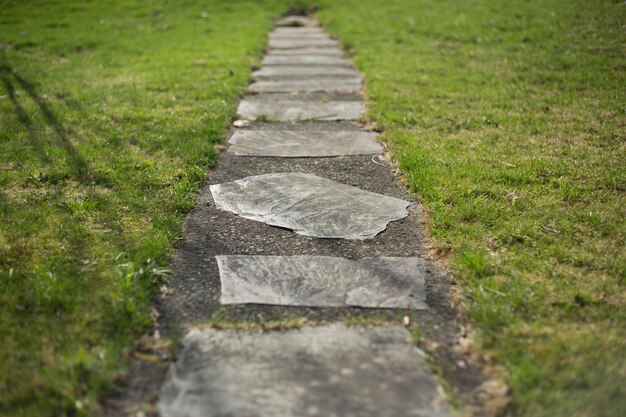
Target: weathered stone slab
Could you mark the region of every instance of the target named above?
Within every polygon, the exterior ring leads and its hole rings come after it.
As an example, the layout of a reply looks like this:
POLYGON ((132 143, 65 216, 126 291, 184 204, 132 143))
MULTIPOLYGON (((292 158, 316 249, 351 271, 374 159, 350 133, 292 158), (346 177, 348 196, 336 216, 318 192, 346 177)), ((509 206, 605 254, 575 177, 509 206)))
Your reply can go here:
POLYGON ((276 417, 331 416, 386 417, 445 417, 450 415, 440 388, 413 344, 410 333, 400 326, 384 327, 362 327, 335 324, 285 331, 256 332, 238 330, 192 329, 183 340, 183 349, 170 369, 157 406, 162 417, 276 417))
POLYGON ((261 94, 244 97, 240 102, 237 111, 239 115, 250 120, 264 119, 272 121, 337 120, 355 120, 361 118, 365 111, 364 103, 360 100, 333 100, 327 101, 322 99, 308 98, 286 94, 261 94))
POLYGON ((321 307, 344 307, 349 306, 378 308, 426 309, 424 261, 417 257, 403 258, 392 257, 374 258, 366 258, 356 261, 336 257, 316 256, 262 256, 231 255, 227 256, 216 256, 220 272, 222 304, 260 304, 321 307))
POLYGON ((376 134, 371 132, 355 131, 312 131, 304 130, 300 131, 288 130, 236 130, 229 140, 230 146, 227 151, 240 156, 294 157, 327 157, 347 155, 370 154, 378 154, 383 153, 383 147, 375 140, 376 134))
POLYGON ((269 35, 269 40, 322 40, 331 39, 327 34, 320 30, 300 29, 301 30, 286 32, 271 32, 269 35))
POLYGON ((268 39, 268 44, 271 48, 276 43, 305 43, 315 42, 313 43, 322 42, 328 44, 337 45, 336 40, 330 38, 325 34, 323 35, 302 35, 292 36, 274 35, 270 35, 268 39))
POLYGON ((237 181, 209 186, 211 193, 218 209, 229 211, 246 218, 293 230, 298 234, 322 238, 366 239, 372 238, 385 229, 389 222, 407 217, 410 203, 403 200, 366 191, 311 174, 297 173, 274 173, 243 178, 237 181))
POLYGON ((329 65, 351 67, 351 62, 345 58, 339 56, 327 55, 310 55, 303 54, 299 55, 266 55, 262 61, 262 65, 289 65, 293 66, 314 65, 329 65))
POLYGON ((344 51, 339 48, 335 47, 305 47, 307 48, 291 49, 273 49, 268 51, 266 56, 285 55, 299 55, 303 54, 318 55, 331 55, 344 56, 344 51))
POLYGON ((280 26, 275 28, 270 32, 269 36, 328 36, 324 30, 318 26, 316 27, 301 27, 297 28, 281 27, 280 26))
POLYGON ((335 92, 356 93, 361 91, 361 80, 356 80, 352 78, 346 79, 329 78, 323 79, 296 79, 274 80, 264 80, 253 83, 246 90, 256 92, 335 92))
POLYGON ((326 66, 304 66, 271 66, 263 67, 252 74, 254 78, 285 77, 298 77, 303 78, 319 76, 326 76, 330 77, 347 76, 357 78, 359 78, 359 73, 353 68, 348 67, 326 66))
POLYGON ((269 48, 295 49, 293 48, 316 47, 323 47, 338 46, 340 45, 338 41, 329 38, 323 39, 309 39, 300 38, 296 39, 291 39, 269 40, 269 48))

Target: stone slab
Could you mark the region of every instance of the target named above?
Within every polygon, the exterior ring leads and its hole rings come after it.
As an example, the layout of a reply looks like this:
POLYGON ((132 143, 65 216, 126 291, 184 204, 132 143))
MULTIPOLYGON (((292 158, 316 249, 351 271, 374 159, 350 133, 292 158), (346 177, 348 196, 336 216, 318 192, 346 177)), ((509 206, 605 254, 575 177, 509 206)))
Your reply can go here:
POLYGON ((331 38, 324 34, 303 34, 301 35, 288 36, 282 35, 270 35, 268 38, 268 45, 271 47, 276 47, 275 44, 288 43, 317 43, 323 43, 331 45, 338 45, 337 40, 331 38))
POLYGON ((376 134, 371 132, 353 131, 305 131, 283 130, 236 130, 230 138, 228 152, 241 156, 290 157, 329 157, 347 155, 370 154, 383 154, 383 148, 376 140, 376 134))
POLYGON ((289 37, 312 36, 328 36, 324 30, 319 27, 303 27, 297 28, 281 27, 277 27, 269 33, 270 38, 271 36, 279 37, 289 37))
POLYGON ((260 80, 248 86, 247 90, 253 92, 278 92, 282 93, 291 92, 333 92, 356 93, 361 92, 361 80, 352 78, 331 78, 321 79, 294 79, 272 80, 260 80))
POLYGON ((273 173, 247 177, 233 182, 211 185, 210 192, 218 209, 232 212, 242 217, 293 230, 298 234, 322 238, 363 239, 372 238, 384 230, 389 222, 401 219, 408 215, 409 202, 396 198, 370 192, 311 174, 297 173, 273 173))
POLYGON ((289 65, 293 66, 318 65, 329 65, 344 67, 352 67, 351 62, 347 59, 340 56, 326 55, 311 55, 301 54, 299 55, 267 55, 263 58, 262 63, 263 66, 270 65, 289 65))
POLYGON ((450 415, 442 391, 419 354, 408 331, 400 326, 380 327, 347 326, 339 324, 285 331, 255 332, 242 330, 192 329, 184 338, 176 363, 170 367, 157 407, 161 417, 335 417, 339 416, 378 417, 446 417, 450 415))
POLYGON ((245 97, 240 101, 237 111, 239 115, 249 120, 265 119, 273 121, 334 120, 356 120, 362 117, 365 111, 364 103, 360 100, 328 100, 321 98, 309 97, 308 99, 302 95, 278 94, 259 94, 245 97))
POLYGON ((357 261, 337 257, 319 256, 262 256, 231 255, 227 256, 216 256, 220 274, 222 304, 260 304, 315 307, 345 307, 426 309, 425 280, 425 262, 419 258, 386 257, 380 258, 364 258, 357 261))
POLYGON ((354 68, 348 67, 299 65, 301 66, 267 66, 253 72, 253 77, 258 78, 295 77, 303 78, 316 77, 333 77, 344 76, 358 78, 360 77, 358 72, 354 68))
POLYGON ((337 47, 305 47, 307 48, 289 49, 272 49, 268 51, 266 56, 285 55, 299 55, 303 54, 320 55, 333 55, 342 56, 344 55, 344 51, 337 47))
POLYGON ((284 39, 274 40, 270 39, 268 44, 270 48, 291 49, 297 48, 314 47, 323 47, 338 46, 340 45, 338 41, 329 38, 323 39, 309 39, 300 38, 296 39, 284 39))
POLYGON ((284 32, 274 32, 270 33, 268 38, 270 41, 297 40, 324 40, 331 39, 327 34, 322 31, 298 30, 300 31, 284 32))

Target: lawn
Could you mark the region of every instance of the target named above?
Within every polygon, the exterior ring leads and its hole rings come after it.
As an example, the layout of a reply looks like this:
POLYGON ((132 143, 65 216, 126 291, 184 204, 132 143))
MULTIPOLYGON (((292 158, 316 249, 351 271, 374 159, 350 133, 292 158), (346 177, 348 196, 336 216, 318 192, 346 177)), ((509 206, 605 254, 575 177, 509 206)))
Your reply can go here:
POLYGON ((134 342, 151 323, 149 300, 158 290, 174 242, 180 237, 182 220, 192 207, 200 184, 217 155, 213 145, 223 139, 243 87, 248 83, 251 65, 259 62, 273 18, 285 11, 279 1, 106 1, 34 1, 1 2, 0 22, 0 415, 51 416, 92 414, 98 411, 97 397, 111 386, 112 378, 122 369, 134 342))
POLYGON ((432 249, 453 271, 482 349, 506 367, 504 376, 512 388, 515 416, 626 416, 626 243, 626 6, 623 1, 577 0, 399 0, 388 2, 373 0, 322 1, 318 17, 345 45, 366 77, 369 123, 382 132, 410 187, 426 208, 432 249))

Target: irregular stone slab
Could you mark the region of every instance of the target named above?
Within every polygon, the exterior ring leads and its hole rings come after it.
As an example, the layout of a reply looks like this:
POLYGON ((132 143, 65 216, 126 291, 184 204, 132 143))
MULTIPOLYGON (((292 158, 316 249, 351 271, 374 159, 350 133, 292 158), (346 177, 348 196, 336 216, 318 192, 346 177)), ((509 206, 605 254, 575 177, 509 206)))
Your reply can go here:
POLYGON ((329 101, 313 98, 307 99, 301 95, 297 96, 286 94, 261 94, 244 97, 240 102, 237 111, 239 115, 250 120, 265 119, 271 121, 340 120, 356 120, 363 116, 365 109, 364 103, 360 100, 333 100, 329 101))
POLYGON ((275 77, 298 77, 302 78, 318 76, 333 76, 331 77, 346 76, 359 78, 359 73, 353 68, 349 67, 327 66, 312 66, 271 66, 263 67, 252 74, 254 78, 275 77))
POLYGON ((304 65, 329 65, 351 67, 351 62, 343 57, 330 55, 310 55, 302 54, 300 55, 267 55, 263 58, 262 65, 289 65, 293 66, 304 65))
POLYGON ((347 155, 370 154, 383 154, 383 147, 375 140, 376 134, 371 132, 353 131, 310 131, 304 130, 300 131, 286 130, 236 130, 229 140, 230 146, 227 151, 239 156, 293 157, 327 157, 347 155))
POLYGON ((170 368, 157 405, 161 417, 260 417, 347 416, 370 417, 445 417, 450 415, 440 388, 413 344, 410 333, 400 326, 384 327, 350 327, 340 324, 284 331, 256 332, 241 330, 193 329, 183 338, 183 348, 174 364, 170 368))
POLYGON ((209 186, 211 193, 218 209, 232 212, 242 217, 293 230, 298 234, 322 238, 366 239, 372 238, 385 229, 390 221, 398 220, 407 216, 410 203, 403 200, 366 191, 311 174, 297 173, 274 173, 243 178, 237 181, 209 186))
POLYGON ((396 257, 366 258, 356 261, 336 257, 318 256, 259 256, 231 255, 216 257, 220 273, 222 304, 261 304, 318 307, 343 307, 350 306, 374 308, 426 309, 425 282, 425 262, 418 257, 400 258, 396 257))
POLYGON ((345 52, 336 47, 305 47, 307 48, 291 49, 273 49, 268 51, 266 56, 285 55, 298 55, 302 54, 319 55, 332 55, 343 56, 345 52))
POLYGON ((272 80, 259 81, 252 84, 247 88, 248 91, 257 92, 333 92, 358 93, 361 89, 361 80, 351 78, 347 79, 328 78, 326 79, 308 79, 304 80, 300 79, 272 80))
POLYGON ((269 40, 269 47, 271 48, 292 49, 296 48, 313 47, 321 47, 340 46, 339 42, 335 40, 331 40, 330 38, 322 39, 306 39, 301 38, 297 39, 291 39, 269 40))

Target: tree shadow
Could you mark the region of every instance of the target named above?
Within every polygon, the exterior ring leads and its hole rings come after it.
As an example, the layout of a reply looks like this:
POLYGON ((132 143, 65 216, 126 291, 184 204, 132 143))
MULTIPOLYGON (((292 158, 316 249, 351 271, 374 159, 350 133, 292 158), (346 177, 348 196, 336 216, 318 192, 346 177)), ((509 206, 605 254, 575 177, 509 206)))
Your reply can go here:
POLYGON ((38 94, 34 85, 6 64, 0 64, 0 80, 3 84, 7 92, 8 97, 15 109, 16 114, 20 122, 28 128, 29 132, 29 137, 33 145, 38 151, 42 159, 47 162, 52 162, 43 149, 43 145, 33 130, 33 124, 31 118, 19 100, 16 94, 16 86, 20 87, 33 101, 39 109, 46 124, 52 128, 55 133, 57 144, 63 148, 67 153, 70 164, 78 180, 84 180, 89 171, 89 168, 86 162, 69 140, 65 129, 56 116, 46 101, 38 94))

